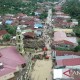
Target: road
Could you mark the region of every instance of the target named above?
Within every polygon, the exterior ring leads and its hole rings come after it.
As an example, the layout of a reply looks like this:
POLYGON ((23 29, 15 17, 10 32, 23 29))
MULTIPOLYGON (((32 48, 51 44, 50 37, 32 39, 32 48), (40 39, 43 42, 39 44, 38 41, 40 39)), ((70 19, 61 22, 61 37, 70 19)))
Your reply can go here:
MULTIPOLYGON (((51 51, 47 51, 47 53, 50 57, 49 60, 44 60, 46 59, 41 60, 37 60, 35 64, 34 69, 32 73, 32 77, 31 75, 32 80, 52 80, 52 73, 51 75, 52 68, 52 64, 51 55, 50 55, 51 51)), ((47 34, 47 26, 45 25, 44 27, 43 36, 45 40, 45 44, 48 49, 50 49, 50 47, 49 44, 50 46, 49 40, 50 42, 50 38, 47 34)), ((40 54, 43 54, 43 52, 40 52, 40 54)))
POLYGON ((32 80, 47 80, 51 80, 52 77, 51 72, 52 63, 51 59, 47 60, 43 59, 44 60, 37 60, 36 64, 35 65, 34 69, 32 73, 32 80), (47 78, 48 79, 46 79, 46 78, 47 78))

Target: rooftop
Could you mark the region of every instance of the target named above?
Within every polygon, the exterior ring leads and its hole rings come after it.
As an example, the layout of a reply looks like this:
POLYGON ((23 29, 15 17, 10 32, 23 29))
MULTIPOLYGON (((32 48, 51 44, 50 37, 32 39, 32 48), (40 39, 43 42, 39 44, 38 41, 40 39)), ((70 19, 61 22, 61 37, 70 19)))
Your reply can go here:
POLYGON ((64 56, 56 56, 56 60, 60 60, 67 59, 79 58, 80 58, 80 56, 74 55, 66 55, 64 56))
POLYGON ((0 36, 8 33, 6 30, 0 30, 0 36))
POLYGON ((35 23, 34 26, 34 28, 42 28, 44 26, 40 23, 35 23))
POLYGON ((79 55, 80 57, 80 52, 76 52, 70 51, 58 51, 57 49, 56 54, 56 56, 60 56, 71 55, 79 55))
POLYGON ((11 46, 11 47, 4 48, 0 49, 0 52, 2 56, 0 58, 0 62, 4 63, 3 64, 3 69, 0 70, 0 76, 2 76, 12 72, 15 72, 16 71, 16 67, 20 65, 25 63, 25 60, 20 54, 17 50, 16 47, 11 46))
POLYGON ((57 60, 57 65, 60 66, 71 66, 80 65, 80 58, 70 58, 72 59, 67 59, 57 60))
POLYGON ((63 41, 64 40, 77 44, 77 40, 76 37, 67 37, 65 32, 59 31, 55 32, 54 33, 54 41, 63 41))
POLYGON ((25 35, 23 36, 27 37, 34 38, 35 36, 34 32, 27 32, 23 34, 25 35))

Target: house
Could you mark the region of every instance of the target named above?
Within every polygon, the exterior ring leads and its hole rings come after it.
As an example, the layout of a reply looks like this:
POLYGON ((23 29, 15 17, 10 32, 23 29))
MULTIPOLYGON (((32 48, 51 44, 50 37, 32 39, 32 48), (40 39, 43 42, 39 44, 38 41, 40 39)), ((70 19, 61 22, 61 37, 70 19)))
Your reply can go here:
POLYGON ((2 40, 4 35, 8 33, 6 30, 0 30, 0 39, 2 40))
POLYGON ((41 36, 42 35, 42 31, 40 30, 35 30, 34 32, 37 36, 41 36))
MULTIPOLYGON (((63 59, 58 59, 59 57, 57 59, 59 60, 56 60, 57 64, 57 66, 76 66, 76 69, 78 64, 80 67, 80 56, 69 55, 67 56, 62 56, 63 59)), ((61 58, 62 57, 60 57, 60 58, 61 58)))
POLYGON ((35 11, 35 15, 39 16, 41 14, 46 10, 44 8, 40 8, 35 11))
POLYGON ((34 26, 34 28, 43 28, 43 25, 40 23, 35 23, 34 26))
POLYGON ((60 56, 71 55, 76 55, 80 56, 80 52, 76 52, 70 51, 58 51, 57 49, 56 54, 56 56, 60 56))
POLYGON ((34 32, 27 32, 23 34, 25 39, 30 39, 31 37, 31 39, 35 38, 35 36, 34 32))
POLYGON ((58 5, 53 8, 57 11, 61 11, 61 6, 58 5))
POLYGON ((58 51, 53 50, 52 54, 51 52, 52 58, 53 59, 55 59, 56 65, 56 67, 64 66, 68 68, 75 68, 73 69, 78 68, 80 67, 80 60, 79 62, 80 58, 80 52, 66 51, 60 51, 56 50, 58 51))
POLYGON ((9 19, 5 20, 5 24, 15 26, 19 25, 19 21, 17 19, 11 18, 13 19, 9 19))
POLYGON ((67 37, 66 33, 61 31, 56 31, 58 32, 54 32, 53 43, 52 44, 56 46, 54 47, 62 47, 69 48, 73 48, 78 45, 76 37, 67 37))
POLYGON ((15 16, 12 14, 6 14, 3 16, 2 17, 4 20, 11 19, 15 16))
POLYGON ((67 33, 73 33, 73 29, 64 29, 58 28, 54 28, 54 32, 61 31, 67 33))
POLYGON ((72 25, 70 26, 77 26, 78 25, 78 21, 76 19, 72 19, 72 25))
POLYGON ((13 22, 13 20, 7 20, 6 19, 5 24, 11 25, 13 22))
POLYGON ((19 22, 20 25, 27 25, 29 27, 34 27, 34 18, 32 17, 24 17, 26 18, 22 18, 19 22))
POLYGON ((55 63, 53 70, 53 75, 54 73, 53 78, 53 79, 57 80, 58 77, 59 79, 60 80, 71 80, 73 77, 73 80, 77 80, 77 76, 79 80, 80 79, 80 75, 77 74, 77 75, 73 73, 73 75, 70 75, 70 71, 71 73, 72 71, 76 73, 77 72, 79 71, 80 73, 80 52, 76 53, 78 52, 66 51, 53 51, 52 56, 54 57, 51 59, 55 59, 56 60, 52 62, 55 63), (59 76, 56 75, 59 74, 59 76))
POLYGON ((56 17, 58 18, 69 19, 71 18, 69 15, 62 12, 60 11, 56 11, 58 12, 55 12, 56 17))
POLYGON ((17 50, 16 47, 11 46, 11 47, 4 48, 0 49, 0 80, 8 80, 16 76, 15 75, 14 73, 18 72, 19 70, 23 68, 23 66, 26 62, 24 58, 22 56, 17 50))
POLYGON ((41 13, 36 11, 35 13, 34 11, 35 15, 35 16, 39 16, 41 13))
POLYGON ((22 13, 17 13, 19 14, 15 15, 16 18, 20 20, 21 19, 27 17, 27 15, 22 13))
POLYGON ((51 23, 53 23, 55 27, 62 28, 70 28, 74 26, 70 20, 71 19, 60 18, 62 17, 57 17, 53 19, 55 20, 51 23))

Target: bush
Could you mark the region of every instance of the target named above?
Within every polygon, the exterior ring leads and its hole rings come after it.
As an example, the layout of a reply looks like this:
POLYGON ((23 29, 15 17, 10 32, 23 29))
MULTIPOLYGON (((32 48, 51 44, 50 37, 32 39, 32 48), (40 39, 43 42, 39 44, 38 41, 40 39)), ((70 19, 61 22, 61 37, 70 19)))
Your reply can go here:
POLYGON ((11 37, 11 35, 9 34, 5 34, 3 37, 4 42, 5 41, 9 41, 11 37))
POLYGON ((80 45, 79 45, 74 48, 74 52, 76 52, 80 51, 80 45))

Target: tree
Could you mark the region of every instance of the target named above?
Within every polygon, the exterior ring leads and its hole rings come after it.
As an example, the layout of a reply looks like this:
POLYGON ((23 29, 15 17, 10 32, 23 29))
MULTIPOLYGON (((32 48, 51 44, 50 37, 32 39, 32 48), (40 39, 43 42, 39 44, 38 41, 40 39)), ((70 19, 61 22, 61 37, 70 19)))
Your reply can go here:
POLYGON ((42 12, 44 13, 40 14, 40 19, 44 19, 47 18, 48 15, 47 12, 42 12))
POLYGON ((14 26, 6 25, 5 27, 9 34, 14 35, 16 35, 16 26, 14 26))
POLYGON ((15 8, 17 7, 17 8, 20 8, 22 5, 21 5, 22 4, 22 0, 17 0, 16 2, 15 0, 0 0, 0 12, 1 14, 5 14, 5 13, 11 13, 12 11, 11 10, 13 8, 13 13, 16 12, 15 8), (10 12, 11 11, 11 12, 10 12))
POLYGON ((72 18, 74 18, 78 19, 80 25, 80 1, 79 0, 75 1, 77 0, 67 0, 65 4, 63 5, 62 9, 65 13, 69 14, 72 18))
POLYGON ((56 9, 52 8, 52 12, 55 12, 55 10, 56 9))
POLYGON ((4 43, 3 42, 3 40, 0 40, 0 44, 4 43))
POLYGON ((3 40, 5 41, 9 41, 11 37, 11 35, 10 34, 7 34, 3 35, 3 40))
POLYGON ((79 45, 74 48, 74 52, 76 52, 80 51, 80 45, 79 45))
POLYGON ((73 28, 73 30, 77 37, 80 37, 80 26, 77 26, 73 28))

